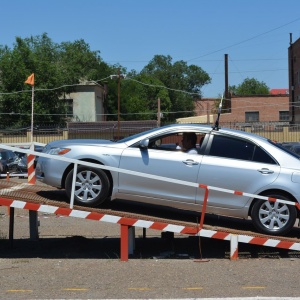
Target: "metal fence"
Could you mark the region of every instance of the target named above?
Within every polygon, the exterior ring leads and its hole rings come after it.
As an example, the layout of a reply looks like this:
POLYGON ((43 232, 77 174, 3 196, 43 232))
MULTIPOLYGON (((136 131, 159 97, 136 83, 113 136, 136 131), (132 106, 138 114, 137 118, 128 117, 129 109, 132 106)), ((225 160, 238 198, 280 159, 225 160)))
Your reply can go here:
MULTIPOLYGON (((72 139, 103 139, 114 140, 153 128, 158 126, 157 121, 153 120, 148 121, 122 121, 118 124, 116 121, 98 122, 76 122, 68 123, 65 127, 59 124, 51 125, 34 126, 33 137, 34 142, 42 143, 45 144, 53 140, 72 139)), ((229 123, 220 123, 221 127, 230 128, 254 133, 279 142, 300 142, 300 125, 291 125, 285 122, 263 122, 243 123, 231 122, 229 123)), ((28 143, 31 139, 31 132, 29 127, 17 129, 0 128, 0 143, 4 144, 9 143, 28 143)))

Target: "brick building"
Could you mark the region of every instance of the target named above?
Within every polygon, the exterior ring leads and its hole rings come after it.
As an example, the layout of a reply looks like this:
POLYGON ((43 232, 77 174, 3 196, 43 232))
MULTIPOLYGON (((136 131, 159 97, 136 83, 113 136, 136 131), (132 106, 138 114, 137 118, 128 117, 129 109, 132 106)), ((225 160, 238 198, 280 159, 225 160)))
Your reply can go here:
POLYGON ((290 105, 290 119, 292 123, 300 124, 300 38, 293 43, 290 43, 290 46, 288 50, 289 72, 289 91, 290 97, 289 101, 290 105))
MULTIPOLYGON (((288 122, 290 117, 289 112, 289 94, 270 94, 268 95, 236 96, 232 95, 230 99, 223 100, 223 111, 221 117, 221 121, 224 123, 236 123, 271 122, 288 122)), ((195 123, 213 123, 216 118, 217 110, 217 104, 218 99, 211 98, 207 99, 196 100, 195 107, 196 116, 194 117, 177 119, 177 122, 184 123, 192 122, 195 123)))

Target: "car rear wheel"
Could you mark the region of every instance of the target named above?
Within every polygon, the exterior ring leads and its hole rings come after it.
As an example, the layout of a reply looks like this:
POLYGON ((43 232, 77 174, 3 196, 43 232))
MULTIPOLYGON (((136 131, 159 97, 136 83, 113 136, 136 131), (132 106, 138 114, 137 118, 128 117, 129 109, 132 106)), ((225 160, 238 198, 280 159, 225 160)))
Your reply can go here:
MULTIPOLYGON (((94 207, 98 206, 106 201, 109 196, 110 184, 109 180, 105 172, 100 169, 83 166, 79 166, 77 170, 76 181, 74 195, 74 203, 84 206, 94 207)), ((73 170, 66 176, 66 192, 69 198, 71 198, 72 183, 73 177, 73 170)))
MULTIPOLYGON (((291 230, 295 223, 297 215, 296 208, 295 206, 288 205, 284 203, 266 201, 257 199, 253 207, 251 215, 253 223, 257 230, 265 234, 274 235, 280 235, 285 234, 291 230)), ((291 201, 285 196, 281 194, 268 194, 267 197, 291 201)))

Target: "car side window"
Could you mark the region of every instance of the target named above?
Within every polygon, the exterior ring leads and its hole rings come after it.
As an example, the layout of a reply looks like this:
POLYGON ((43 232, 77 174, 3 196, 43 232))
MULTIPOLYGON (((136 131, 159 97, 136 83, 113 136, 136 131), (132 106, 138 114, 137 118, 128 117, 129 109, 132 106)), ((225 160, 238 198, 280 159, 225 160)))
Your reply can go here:
POLYGON ((272 157, 259 147, 253 143, 249 141, 241 139, 229 137, 218 135, 214 135, 213 138, 209 153, 209 155, 229 158, 243 160, 259 162, 271 164, 277 164, 272 157))
POLYGON ((169 151, 177 151, 181 149, 181 147, 179 146, 181 138, 181 136, 177 134, 171 134, 173 135, 160 136, 162 137, 150 139, 149 144, 149 149, 153 149, 169 151))

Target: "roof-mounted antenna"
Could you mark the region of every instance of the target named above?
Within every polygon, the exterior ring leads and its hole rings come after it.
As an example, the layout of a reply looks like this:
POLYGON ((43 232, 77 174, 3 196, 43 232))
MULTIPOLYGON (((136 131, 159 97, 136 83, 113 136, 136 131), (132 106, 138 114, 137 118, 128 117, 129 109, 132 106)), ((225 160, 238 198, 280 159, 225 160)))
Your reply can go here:
POLYGON ((219 105, 217 118, 215 124, 213 128, 213 130, 218 130, 219 128, 219 120, 222 109, 223 95, 222 93, 222 97, 219 105))

